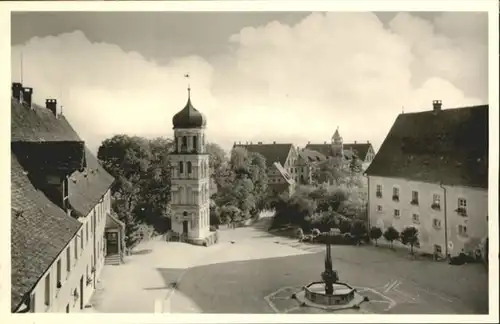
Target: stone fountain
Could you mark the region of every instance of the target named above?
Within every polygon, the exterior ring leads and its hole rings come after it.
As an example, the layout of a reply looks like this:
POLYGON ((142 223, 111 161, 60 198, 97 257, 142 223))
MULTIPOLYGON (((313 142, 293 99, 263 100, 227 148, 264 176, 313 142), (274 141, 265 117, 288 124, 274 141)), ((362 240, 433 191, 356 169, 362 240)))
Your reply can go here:
POLYGON ((321 233, 320 235, 324 237, 326 241, 325 269, 321 274, 322 281, 312 282, 304 286, 301 290, 293 296, 301 305, 323 309, 332 311, 353 308, 359 308, 360 304, 368 300, 355 291, 357 290, 346 283, 339 281, 338 271, 333 270, 331 254, 331 233, 321 233))

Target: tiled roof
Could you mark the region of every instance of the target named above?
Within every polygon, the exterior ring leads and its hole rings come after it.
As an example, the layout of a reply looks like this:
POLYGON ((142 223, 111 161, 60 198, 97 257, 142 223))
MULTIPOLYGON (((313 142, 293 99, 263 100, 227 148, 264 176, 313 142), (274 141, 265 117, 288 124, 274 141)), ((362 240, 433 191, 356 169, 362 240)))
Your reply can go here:
POLYGON ((326 156, 320 152, 308 149, 301 149, 298 154, 307 164, 321 162, 326 160, 326 156))
POLYGON ((242 147, 249 151, 249 152, 253 152, 261 154, 266 160, 266 167, 272 167, 274 162, 279 162, 284 165, 289 154, 293 147, 293 144, 282 144, 276 143, 278 144, 235 144, 234 147, 242 147))
POLYGON ((32 103, 32 109, 25 106, 15 99, 11 99, 11 142, 83 142, 63 115, 57 117, 48 109, 32 103))
POLYGON ((366 173, 372 176, 403 178, 417 181, 484 188, 488 188, 488 105, 443 110, 437 113, 430 111, 416 113, 400 114, 388 134, 366 173))
POLYGON ((25 294, 29 293, 74 236, 82 224, 69 216, 32 185, 27 175, 13 154, 11 152, 11 308, 14 312, 19 306, 25 294))
POLYGON ((369 143, 349 143, 343 145, 345 151, 346 150, 350 150, 354 152, 357 156, 360 159, 364 161, 369 150, 369 149, 372 145, 369 143))
MULTIPOLYGON (((318 152, 326 157, 334 156, 333 155, 332 148, 332 144, 307 144, 305 149, 318 152)), ((344 148, 344 158, 349 159, 353 158, 352 157, 352 151, 345 149, 345 145, 344 148)))
POLYGON ((119 217, 114 216, 113 213, 109 213, 111 214, 106 215, 106 223, 105 227, 108 228, 114 228, 123 229, 125 226, 125 224, 121 221, 117 218, 119 217))
POLYGON ((307 144, 305 148, 309 150, 315 151, 320 153, 324 155, 325 156, 332 156, 332 147, 330 143, 325 143, 327 144, 307 144))
POLYGON ((86 158, 87 166, 83 172, 76 171, 69 177, 69 201, 73 209, 81 216, 86 216, 95 206, 108 190, 115 179, 108 173, 104 169, 100 164, 95 156, 86 147, 86 158))

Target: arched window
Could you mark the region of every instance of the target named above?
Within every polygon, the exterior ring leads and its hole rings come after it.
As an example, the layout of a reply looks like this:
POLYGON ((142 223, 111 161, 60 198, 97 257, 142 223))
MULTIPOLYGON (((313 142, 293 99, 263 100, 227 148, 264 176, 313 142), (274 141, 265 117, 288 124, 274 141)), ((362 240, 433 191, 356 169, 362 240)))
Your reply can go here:
POLYGON ((189 160, 187 163, 187 173, 190 174, 192 173, 192 164, 189 160))
POLYGON ((193 149, 196 151, 198 151, 198 138, 195 134, 195 136, 193 136, 193 149))
POLYGON ((180 162, 179 163, 179 173, 182 174, 184 173, 184 165, 182 161, 180 162))
POLYGON ((187 150, 187 137, 185 136, 183 136, 182 139, 181 151, 183 151, 187 150))

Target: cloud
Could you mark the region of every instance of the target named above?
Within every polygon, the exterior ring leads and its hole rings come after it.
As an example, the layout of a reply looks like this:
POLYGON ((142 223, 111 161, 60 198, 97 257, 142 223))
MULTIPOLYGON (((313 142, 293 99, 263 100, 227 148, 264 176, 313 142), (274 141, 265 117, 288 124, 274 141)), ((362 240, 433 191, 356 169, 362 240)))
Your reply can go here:
POLYGON ((302 145, 308 141, 321 142, 329 140, 338 125, 345 141, 370 141, 379 146, 403 105, 405 112, 431 109, 432 100, 441 99, 446 108, 487 102, 487 45, 479 40, 486 16, 457 20, 453 14, 443 14, 432 22, 401 12, 386 27, 372 13, 313 13, 292 27, 276 21, 260 27, 246 27, 228 39, 228 51, 209 61, 197 56, 172 59, 165 66, 148 60, 136 52, 125 52, 117 45, 90 42, 81 31, 42 38, 34 38, 23 45, 12 48, 12 80, 19 80, 20 52, 23 51, 24 83, 34 87, 34 99, 42 104, 47 97, 58 97, 64 106, 64 113, 88 144, 95 150, 103 139, 117 133, 126 133, 147 136, 170 136, 172 132, 171 117, 184 106, 187 99, 185 73, 191 72, 192 103, 208 117, 208 139, 229 148, 233 141, 284 141, 302 145))

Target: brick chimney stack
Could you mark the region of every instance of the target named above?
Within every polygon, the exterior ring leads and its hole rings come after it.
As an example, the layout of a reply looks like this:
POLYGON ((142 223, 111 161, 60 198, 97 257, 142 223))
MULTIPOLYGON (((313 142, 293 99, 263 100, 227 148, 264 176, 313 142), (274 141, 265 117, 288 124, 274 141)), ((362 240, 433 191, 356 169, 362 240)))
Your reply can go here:
POLYGON ((55 99, 46 99, 46 108, 52 111, 55 116, 57 116, 57 100, 55 99))
POLYGON ((23 87, 22 95, 23 101, 30 109, 32 105, 32 100, 33 88, 27 87, 23 87))
POLYGON ((440 100, 433 100, 433 111, 436 112, 441 111, 442 103, 442 101, 440 100))

